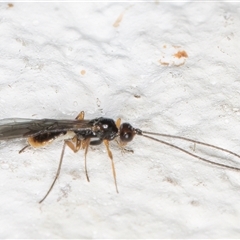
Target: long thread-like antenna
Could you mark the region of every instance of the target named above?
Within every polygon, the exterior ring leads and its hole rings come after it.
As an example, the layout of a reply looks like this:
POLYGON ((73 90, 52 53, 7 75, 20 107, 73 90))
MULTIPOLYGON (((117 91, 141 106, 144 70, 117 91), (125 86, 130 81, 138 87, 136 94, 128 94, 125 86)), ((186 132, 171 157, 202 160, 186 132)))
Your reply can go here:
POLYGON ((214 145, 202 142, 187 138, 173 135, 164 134, 158 133, 146 132, 138 131, 137 134, 144 137, 161 143, 168 146, 172 147, 181 151, 191 156, 200 160, 216 166, 222 167, 237 171, 240 171, 240 168, 220 163, 214 162, 205 158, 201 157, 190 152, 182 148, 175 145, 159 139, 146 135, 145 134, 153 135, 171 138, 179 139, 202 145, 212 148, 217 149, 221 151, 226 152, 230 154, 239 158, 240 158, 240 155, 224 148, 219 147, 214 145))
POLYGON ((179 139, 187 141, 201 145, 207 146, 213 148, 220 150, 224 152, 226 152, 239 158, 240 158, 240 155, 231 151, 227 149, 216 146, 208 143, 202 142, 188 138, 179 136, 166 134, 158 133, 148 132, 144 131, 143 133, 142 131, 142 135, 147 134, 151 135, 160 136, 164 137, 171 138, 179 139))

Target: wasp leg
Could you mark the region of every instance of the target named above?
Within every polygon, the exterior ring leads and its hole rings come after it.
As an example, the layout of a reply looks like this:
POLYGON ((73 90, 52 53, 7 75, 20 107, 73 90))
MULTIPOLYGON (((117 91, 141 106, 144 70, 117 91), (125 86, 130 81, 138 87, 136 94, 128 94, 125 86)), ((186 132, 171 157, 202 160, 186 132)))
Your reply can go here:
POLYGON ((70 140, 65 140, 66 143, 69 148, 75 153, 79 151, 82 147, 82 141, 78 139, 77 138, 76 136, 74 137, 70 140))
POLYGON ((127 143, 123 143, 117 139, 114 140, 117 142, 119 149, 120 147, 121 153, 122 155, 126 153, 126 152, 130 153, 134 153, 134 150, 126 148, 125 145, 126 147, 127 143))
POLYGON ((109 142, 108 140, 104 140, 104 143, 106 147, 108 154, 109 157, 111 161, 112 166, 112 170, 115 184, 117 194, 118 192, 119 194, 118 190, 116 178, 116 174, 113 158, 112 153, 109 147, 109 142))
POLYGON ((90 142, 90 137, 89 139, 81 140, 77 139, 77 137, 75 137, 71 140, 66 140, 66 143, 69 148, 75 153, 79 151, 81 149, 85 149, 85 171, 86 177, 88 182, 90 182, 89 175, 88 177, 87 164, 86 158, 88 150, 88 149, 90 142))
POLYGON ((85 172, 86 176, 88 182, 90 182, 90 180, 88 174, 87 167, 87 163, 86 159, 88 158, 86 158, 88 150, 90 143, 90 138, 83 140, 82 141, 82 148, 85 149, 84 159, 85 161, 84 160, 85 165, 84 163, 85 168, 85 172))
MULTIPOLYGON (((74 149, 71 147, 69 146, 71 145, 74 146, 70 143, 69 143, 70 145, 67 145, 75 152, 77 152, 81 147, 81 149, 85 149, 85 171, 86 177, 88 182, 90 182, 87 169, 86 154, 87 156, 88 148, 90 143, 90 139, 85 139, 87 140, 82 140, 80 144, 80 146, 78 150, 74 149)), ((75 119, 80 120, 84 120, 85 113, 83 112, 85 111, 81 111, 75 119)))
POLYGON ((115 123, 118 129, 120 128, 121 122, 121 118, 118 118, 115 123))
POLYGON ((19 151, 19 154, 23 152, 28 148, 31 146, 29 145, 27 145, 19 151))
POLYGON ((59 164, 56 175, 48 191, 45 196, 44 196, 42 200, 39 201, 39 203, 42 203, 47 197, 51 191, 53 187, 54 186, 57 179, 60 173, 61 168, 64 154, 65 150, 67 144, 65 140, 64 143, 62 150, 60 159, 59 164))
MULTIPOLYGON (((124 145, 120 140, 119 135, 116 139, 115 137, 115 140, 120 148, 121 148, 121 152, 123 148, 124 150, 124 145)), ((121 118, 118 118, 115 123, 118 129, 118 136, 120 133, 120 131, 119 131, 121 123, 121 118)))
POLYGON ((85 113, 83 112, 85 111, 81 111, 75 119, 78 120, 84 120, 85 113))

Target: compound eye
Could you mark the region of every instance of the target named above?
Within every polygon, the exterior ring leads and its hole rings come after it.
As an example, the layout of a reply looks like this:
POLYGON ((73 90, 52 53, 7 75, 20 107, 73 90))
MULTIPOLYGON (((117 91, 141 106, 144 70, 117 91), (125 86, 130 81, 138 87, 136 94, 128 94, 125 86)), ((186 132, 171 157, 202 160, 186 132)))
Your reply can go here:
POLYGON ((126 143, 132 141, 133 138, 135 134, 134 128, 129 124, 127 123, 123 123, 122 125, 121 123, 120 130, 120 139, 121 141, 126 143))

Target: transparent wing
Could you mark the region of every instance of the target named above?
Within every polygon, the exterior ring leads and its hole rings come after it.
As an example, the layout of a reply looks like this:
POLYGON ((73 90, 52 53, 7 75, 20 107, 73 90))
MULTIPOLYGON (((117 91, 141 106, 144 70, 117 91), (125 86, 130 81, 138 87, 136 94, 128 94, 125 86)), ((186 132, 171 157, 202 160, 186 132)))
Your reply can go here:
POLYGON ((21 138, 39 135, 40 134, 48 132, 56 132, 75 131, 84 129, 89 128, 92 126, 89 120, 67 120, 45 119, 41 119, 33 120, 35 119, 14 118, 10 118, 8 119, 4 119, 0 120, 0 140, 12 139, 17 138, 21 138))

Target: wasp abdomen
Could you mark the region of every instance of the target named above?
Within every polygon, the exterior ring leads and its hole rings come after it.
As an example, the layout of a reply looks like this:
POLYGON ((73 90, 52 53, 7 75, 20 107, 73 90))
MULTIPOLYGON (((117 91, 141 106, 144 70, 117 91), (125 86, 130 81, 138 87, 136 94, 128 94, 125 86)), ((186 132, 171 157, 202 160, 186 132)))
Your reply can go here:
POLYGON ((49 132, 41 134, 40 134, 36 136, 32 137, 30 137, 28 138, 28 142, 32 147, 36 148, 44 146, 50 143, 55 139, 61 135, 63 135, 67 133, 65 132, 49 132))

